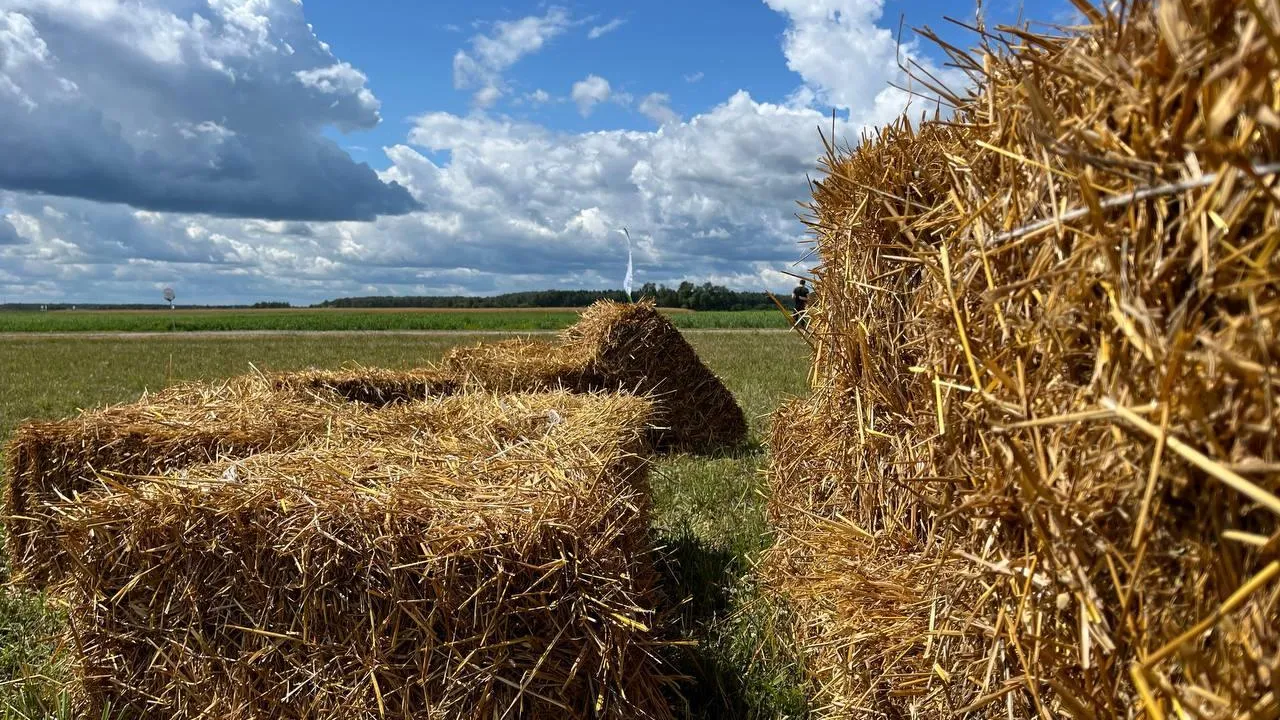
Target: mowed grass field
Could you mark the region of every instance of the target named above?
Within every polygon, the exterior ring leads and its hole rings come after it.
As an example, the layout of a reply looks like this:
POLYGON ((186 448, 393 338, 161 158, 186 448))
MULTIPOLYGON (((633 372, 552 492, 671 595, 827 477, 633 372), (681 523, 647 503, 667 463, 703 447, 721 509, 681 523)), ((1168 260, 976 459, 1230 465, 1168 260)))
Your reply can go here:
MULTIPOLYGON (((0 311, 0 333, 53 332, 205 332, 228 331, 516 331, 557 330, 575 323, 579 313, 573 309, 497 309, 491 310, 413 309, 299 309, 225 310, 176 309, 172 310, 73 311, 0 311)), ((716 311, 698 312, 671 310, 666 312, 678 327, 696 329, 787 328, 787 318, 779 311, 716 311)))
MULTIPOLYGON (((679 713, 690 718, 792 718, 804 715, 803 695, 791 646, 779 628, 779 610, 758 595, 749 580, 750 565, 770 541, 763 513, 768 415, 784 397, 806 393, 808 347, 797 336, 787 333, 744 331, 687 335, 703 359, 726 381, 751 420, 752 442, 742 451, 721 457, 674 456, 657 459, 653 474, 655 540, 664 547, 664 573, 678 596, 689 599, 677 612, 681 634, 697 642, 685 652, 677 669, 690 678, 684 689, 689 706, 679 713)), ((186 380, 210 380, 248 372, 251 366, 270 371, 351 364, 404 368, 436 360, 455 344, 495 340, 494 335, 405 335, 173 336, 124 339, 36 336, 0 342, 0 437, 6 439, 23 419, 66 417, 84 408, 135 400, 143 391, 186 380)), ((57 689, 69 670, 55 659, 55 646, 65 621, 39 597, 5 590, 0 596, 0 718, 67 716, 57 689)))

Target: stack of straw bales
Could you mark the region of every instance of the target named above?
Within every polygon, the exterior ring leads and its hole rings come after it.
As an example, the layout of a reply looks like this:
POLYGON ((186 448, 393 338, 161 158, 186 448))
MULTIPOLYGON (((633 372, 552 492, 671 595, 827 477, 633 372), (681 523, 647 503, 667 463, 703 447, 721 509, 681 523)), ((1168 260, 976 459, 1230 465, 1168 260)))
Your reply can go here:
POLYGON ((650 403, 633 397, 548 394, 499 398, 471 395, 393 407, 367 416, 356 433, 332 434, 290 450, 198 466, 86 497, 63 518, 71 558, 70 618, 80 663, 80 697, 92 717, 107 707, 169 718, 244 717, 409 717, 660 718, 670 716, 655 662, 653 575, 648 557, 644 451, 650 403))
POLYGON ((337 371, 311 370, 264 375, 255 373, 213 385, 194 383, 175 386, 134 403, 89 412, 65 421, 24 423, 8 446, 10 476, 5 490, 5 519, 11 568, 18 584, 42 588, 61 575, 61 551, 56 536, 58 508, 84 491, 219 458, 238 458, 266 451, 278 451, 331 431, 335 422, 355 429, 367 420, 366 409, 484 389, 500 392, 568 389, 578 392, 629 390, 652 394, 663 409, 654 419, 656 441, 669 448, 709 450, 740 443, 747 430, 742 412, 723 384, 705 367, 672 325, 649 304, 630 306, 605 302, 592 307, 556 346, 520 341, 479 346, 455 352, 445 366, 402 370, 357 367, 337 371))
POLYGON ((741 444, 746 438, 747 426, 744 414, 726 387, 704 364, 675 327, 649 301, 632 304, 599 301, 586 310, 578 323, 562 333, 557 343, 521 340, 459 348, 448 354, 444 365, 463 379, 494 391, 521 391, 563 388, 579 392, 619 390, 652 396, 657 402, 656 423, 664 428, 655 435, 657 446, 692 451, 710 451, 741 444))
POLYGON ((16 583, 40 588, 61 575, 64 556, 55 535, 60 505, 109 481, 160 473, 223 457, 245 457, 254 453, 289 448, 305 437, 326 433, 335 419, 354 412, 332 398, 273 392, 259 378, 245 377, 214 385, 190 384, 176 386, 133 403, 87 412, 69 420, 27 423, 19 427, 7 448, 9 476, 5 489, 5 526, 11 571, 16 583))
POLYGON ((965 98, 935 87, 957 109, 946 120, 889 126, 850 151, 832 150, 811 210, 822 265, 816 271, 814 397, 784 406, 774 423, 771 509, 779 540, 763 565, 766 579, 793 601, 823 715, 834 717, 1276 718, 1280 701, 1280 306, 1280 5, 1252 0, 1127 1, 1103 10, 1078 2, 1090 26, 1066 38, 1015 30, 974 56, 954 52, 953 60, 979 87, 965 98))

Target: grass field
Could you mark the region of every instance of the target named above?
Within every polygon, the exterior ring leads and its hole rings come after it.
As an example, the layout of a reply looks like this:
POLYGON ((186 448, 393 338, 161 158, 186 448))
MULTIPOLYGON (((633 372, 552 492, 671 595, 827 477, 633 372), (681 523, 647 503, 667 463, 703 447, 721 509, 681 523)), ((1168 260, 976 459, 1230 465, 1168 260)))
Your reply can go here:
MULTIPOLYGON (((793 334, 743 332, 689 336, 703 359, 725 379, 752 421, 752 444, 736 454, 715 458, 676 456, 657 460, 654 473, 655 537, 669 551, 665 571, 672 586, 689 599, 678 614, 683 634, 697 641, 678 668, 691 678, 686 688, 688 718, 778 718, 803 716, 804 705, 788 643, 776 629, 777 611, 757 597, 746 577, 751 562, 769 541, 763 515, 765 451, 759 442, 767 432, 768 415, 785 395, 804 393, 808 348, 793 334)), ((478 338, 462 334, 430 337, 376 336, 159 337, 142 339, 93 339, 46 337, 11 339, 0 345, 0 437, 6 438, 21 419, 66 417, 81 408, 133 400, 145 389, 156 389, 175 381, 224 377, 248 371, 251 363, 260 369, 283 370, 310 366, 337 367, 347 362, 405 368, 439 358, 450 346, 478 338)), ((38 598, 11 592, 0 594, 0 718, 58 716, 58 683, 67 671, 51 658, 62 620, 38 598)))
MULTIPOLYGON (((426 330, 443 331, 508 330, 513 331, 558 330, 574 323, 579 314, 572 309, 453 310, 411 309, 309 309, 251 310, 164 310, 92 311, 0 311, 0 333, 39 332, 168 332, 217 331, 359 331, 426 330)), ((706 329, 785 328, 788 320, 778 311, 705 312, 671 311, 669 315, 678 327, 706 329)))

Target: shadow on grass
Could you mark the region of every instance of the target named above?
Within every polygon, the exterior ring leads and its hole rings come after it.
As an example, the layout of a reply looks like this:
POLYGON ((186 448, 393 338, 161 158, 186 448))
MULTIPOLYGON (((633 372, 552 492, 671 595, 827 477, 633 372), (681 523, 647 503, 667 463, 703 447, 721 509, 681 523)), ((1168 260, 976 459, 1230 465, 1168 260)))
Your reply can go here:
POLYGON ((764 444, 760 439, 753 437, 736 445, 708 449, 678 450, 659 448, 658 453, 659 457, 684 457, 701 460, 738 459, 753 457, 760 457, 766 449, 764 444))
POLYGON ((696 643, 677 649, 673 658, 676 672, 685 679, 680 688, 682 697, 673 700, 678 716, 699 719, 727 718, 764 719, 807 717, 807 711, 795 662, 776 650, 791 645, 780 634, 775 612, 746 584, 749 568, 742 555, 709 545, 687 528, 659 533, 658 543, 664 550, 659 564, 677 635, 696 643))

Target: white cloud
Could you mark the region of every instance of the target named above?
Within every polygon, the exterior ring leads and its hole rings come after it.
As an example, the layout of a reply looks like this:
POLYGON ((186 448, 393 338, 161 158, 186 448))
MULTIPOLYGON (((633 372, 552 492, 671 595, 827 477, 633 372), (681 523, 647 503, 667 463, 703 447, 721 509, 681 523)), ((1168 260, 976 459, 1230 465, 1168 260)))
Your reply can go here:
POLYGON ((410 211, 415 205, 403 189, 381 183, 371 169, 355 162, 322 132, 329 126, 348 131, 373 128, 380 122, 379 105, 360 71, 334 57, 305 22, 300 5, 290 0, 157 0, 141 3, 131 0, 5 0, 0 23, 0 155, 23 161, 0 163, 0 188, 123 203, 156 210, 283 218, 350 219, 410 211))
MULTIPOLYGON (((884 83, 899 76, 878 26, 880 6, 819 0, 767 0, 789 20, 783 51, 803 82, 792 95, 765 103, 742 91, 682 121, 662 92, 644 95, 635 106, 662 126, 651 131, 608 130, 572 134, 488 112, 462 113, 427 112, 414 119, 406 141, 383 148, 390 165, 377 179, 401 184, 424 209, 368 222, 232 218, 205 213, 146 210, 0 189, 0 206, 21 242, 0 245, 0 294, 9 299, 148 300, 158 278, 174 282, 193 303, 282 298, 301 302, 352 294, 484 293, 544 287, 618 287, 625 271, 625 244, 613 229, 626 224, 635 239, 636 282, 709 281, 746 289, 789 287, 784 271, 802 255, 803 227, 793 216, 822 150, 816 127, 830 127, 830 105, 842 108, 836 136, 855 140, 868 122, 883 122, 902 108, 903 94, 883 91, 884 83), (877 79, 843 77, 822 61, 820 50, 853 53, 877 79)), ((272 58, 269 68, 284 68, 285 86, 319 108, 341 99, 352 118, 369 118, 356 89, 367 84, 307 37, 287 35, 301 61, 280 66, 273 14, 265 37, 249 17, 224 32, 226 48, 272 58)), ((218 112, 163 117, 167 125, 136 128, 181 136, 177 121, 196 143, 234 145, 259 128, 217 104, 218 112)), ((209 71, 241 77, 264 64, 237 64, 236 53, 203 51, 143 33, 132 40, 143 54, 185 65, 217 58, 222 70, 203 64, 209 71)), ((468 90, 508 92, 500 74, 522 55, 474 42, 463 54, 480 74, 468 90)), ((579 81, 572 98, 584 111, 629 97, 600 76, 579 81)), ((484 37, 510 39, 509 47, 533 48, 544 31, 517 32, 489 26, 484 37)), ((46 65, 57 65, 60 48, 36 21, 37 37, 48 39, 46 65)), ((35 85, 34 101, 49 103, 57 83, 35 85)), ((527 103, 556 101, 550 93, 538 90, 520 95, 527 103)), ((77 4, 88 13, 115 6, 113 0, 77 4)), ((289 111, 281 99, 269 99, 272 113, 289 111)), ((85 77, 65 74, 83 86, 85 77)))
MULTIPOLYGON (((814 127, 827 121, 820 111, 759 102, 742 92, 709 111, 653 132, 611 131, 570 134, 504 118, 431 112, 416 119, 407 144, 386 148, 392 164, 382 178, 402 182, 430 210, 369 222, 278 222, 134 211, 82 201, 0 193, 0 206, 14 208, 33 228, 14 223, 32 242, 0 248, 0 266, 23 280, 14 283, 0 279, 0 293, 9 298, 146 299, 145 286, 157 276, 174 279, 194 303, 279 298, 303 301, 363 293, 367 285, 382 293, 471 293, 558 286, 617 287, 625 270, 625 245, 613 228, 628 225, 636 241, 637 282, 676 282, 686 278, 723 280, 741 288, 761 288, 796 257, 803 229, 794 219, 794 202, 806 193, 805 173, 814 167, 821 149, 814 127), (39 211, 46 204, 55 205, 61 218, 39 211), (430 159, 447 152, 447 164, 430 159)), ((838 131, 847 137, 857 130, 841 123, 838 131)))
POLYGON ((905 86, 908 81, 898 64, 898 54, 919 60, 938 75, 955 84, 957 89, 963 86, 963 74, 952 70, 938 71, 920 57, 916 45, 909 43, 899 48, 895 32, 877 25, 883 13, 883 0, 764 0, 769 7, 787 16, 790 24, 784 35, 783 49, 790 69, 799 74, 805 82, 804 91, 793 97, 846 110, 854 122, 878 125, 888 122, 900 114, 909 97, 905 92, 889 86, 890 81, 905 86))
POLYGON ((588 31, 588 39, 597 39, 620 28, 627 21, 621 18, 616 18, 603 25, 593 27, 588 31))
POLYGON ((678 113, 670 108, 670 96, 663 93, 651 93, 642 100, 639 107, 640 112, 660 125, 667 125, 679 122, 681 118, 678 113))
POLYGON ((15 12, 0 12, 0 97, 7 95, 14 99, 21 107, 29 112, 37 109, 38 103, 17 83, 18 73, 30 66, 44 67, 50 58, 47 45, 38 33, 28 17, 15 12))
POLYGON ((611 231, 615 229, 615 224, 598 207, 592 207, 583 210, 570 220, 566 227, 571 231, 579 231, 597 239, 607 237, 611 231))
POLYGON ((340 62, 329 66, 296 71, 295 76, 303 85, 329 95, 345 95, 354 94, 364 110, 376 114, 380 108, 380 103, 366 85, 368 76, 345 62, 340 62))
POLYGON ((11 221, 4 215, 0 215, 0 246, 11 245, 16 245, 25 243, 26 239, 20 235, 17 229, 11 221))
POLYGON ((475 93, 473 97, 473 102, 475 106, 482 109, 491 107, 501 98, 502 92, 497 88, 493 86, 486 86, 475 93))
POLYGON ((559 7, 550 7, 545 15, 525 17, 514 21, 502 21, 495 23, 490 34, 479 34, 471 38, 471 51, 459 50, 453 58, 454 85, 458 90, 476 89, 474 100, 479 107, 491 106, 507 89, 503 73, 523 57, 541 50, 545 45, 570 27, 571 19, 566 9, 559 7))
POLYGON ((698 71, 691 74, 684 75, 684 80, 688 83, 692 84, 700 82, 705 76, 704 72, 698 71))
POLYGON ((571 94, 571 98, 578 106, 580 112, 584 117, 590 115, 596 105, 609 100, 612 94, 611 85, 607 80, 599 76, 591 74, 581 81, 574 83, 571 94))

